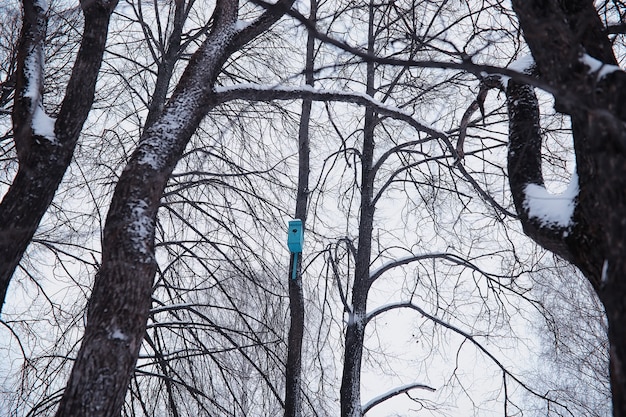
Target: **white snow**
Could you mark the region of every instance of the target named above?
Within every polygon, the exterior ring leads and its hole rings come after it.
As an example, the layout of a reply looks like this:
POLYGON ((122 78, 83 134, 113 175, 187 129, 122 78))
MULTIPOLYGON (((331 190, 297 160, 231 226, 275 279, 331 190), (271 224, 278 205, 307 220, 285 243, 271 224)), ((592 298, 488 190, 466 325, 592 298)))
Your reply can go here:
POLYGON ((175 304, 171 304, 157 307, 150 309, 150 314, 153 315, 158 313, 163 312, 174 310, 184 309, 186 308, 199 306, 199 304, 195 303, 179 303, 175 304))
POLYGON ((508 67, 508 69, 516 71, 522 73, 524 73, 536 64, 531 54, 527 54, 519 57, 511 63, 508 67))
POLYGON ((347 325, 351 325, 353 324, 359 327, 363 327, 365 323, 366 314, 358 312, 360 313, 349 312, 348 315, 348 319, 346 322, 347 325))
POLYGON ((432 253, 416 254, 412 254, 404 257, 400 257, 386 262, 370 272, 370 278, 373 279, 382 273, 399 266, 405 265, 410 263, 427 259, 438 258, 438 257, 445 258, 448 254, 444 252, 434 252, 432 253))
MULTIPOLYGON (((519 57, 510 64, 506 69, 512 70, 518 72, 522 74, 526 74, 529 69, 535 65, 534 59, 531 54, 527 54, 519 57)), ((506 87, 508 86, 508 81, 510 80, 510 76, 500 75, 500 80, 503 86, 506 87)))
POLYGON ((379 274, 382 271, 389 269, 415 261, 422 258, 413 254, 408 256, 390 260, 382 265, 371 271, 370 272, 370 278, 372 278, 379 274))
POLYGON ((140 143, 139 148, 140 155, 137 162, 141 165, 148 165, 153 169, 159 171, 163 170, 166 163, 166 158, 171 152, 176 140, 176 134, 181 129, 182 123, 174 117, 167 117, 170 115, 167 115, 153 125, 152 129, 160 133, 147 138, 140 143))
POLYGON ((536 219, 545 227, 567 227, 571 226, 572 216, 574 212, 576 202, 575 200, 578 194, 578 178, 576 172, 574 172, 567 188, 564 192, 557 194, 553 194, 547 191, 545 186, 534 184, 528 184, 525 189, 525 193, 524 208, 528 210, 529 217, 536 219))
MULTIPOLYGON (((26 78, 26 87, 23 93, 23 97, 30 98, 33 108, 32 129, 34 134, 45 138, 56 144, 54 131, 55 119, 48 116, 43 108, 42 103, 41 89, 42 83, 42 71, 45 58, 43 49, 40 45, 36 45, 30 50, 25 59, 24 64, 24 74, 26 78)), ((48 6, 45 0, 39 0, 34 4, 46 11, 48 6)))
POLYGON ((109 335, 109 339, 114 340, 128 341, 129 337, 119 329, 114 329, 109 335))
POLYGON ((165 168, 168 158, 172 154, 177 143, 177 138, 183 128, 190 118, 198 95, 196 91, 191 91, 187 94, 182 94, 178 97, 173 105, 167 107, 162 116, 150 129, 151 134, 140 142, 138 150, 138 163, 141 165, 149 165, 153 170, 161 171, 165 168))
POLYGON ((608 261, 606 258, 603 263, 603 265, 601 275, 601 284, 605 284, 607 282, 608 278, 608 268, 609 266, 608 261))
POLYGON ((603 78, 607 75, 616 71, 621 71, 622 69, 618 66, 606 64, 594 58, 587 54, 583 54, 580 58, 580 61, 588 67, 589 67, 589 74, 597 73, 597 79, 599 80, 603 78))
POLYGON ((142 200, 130 201, 129 206, 131 210, 130 224, 127 230, 130 236, 130 240, 136 250, 141 253, 148 256, 141 261, 145 262, 151 262, 153 259, 153 255, 148 247, 153 232, 154 226, 153 220, 150 215, 148 203, 142 200))
MULTIPOLYGON (((247 83, 240 83, 242 84, 227 86, 215 86, 215 93, 224 93, 232 91, 243 90, 251 89, 261 91, 269 91, 277 89, 277 85, 266 85, 247 83)), ((295 89, 287 89, 283 88, 279 91, 292 91, 295 89)))
POLYGON ((56 119, 49 117, 45 112, 41 105, 42 104, 37 104, 34 112, 32 122, 32 126, 33 132, 37 135, 41 136, 49 140, 53 143, 56 143, 56 139, 55 135, 54 130, 56 119))
POLYGON ((250 26, 251 22, 249 22, 241 20, 237 20, 235 24, 235 30, 237 31, 241 31, 250 26))
POLYGON ((27 82, 26 88, 23 94, 24 97, 30 98, 35 102, 40 101, 41 98, 40 93, 41 78, 42 76, 41 72, 43 68, 44 56, 43 49, 40 47, 35 47, 34 50, 30 50, 24 61, 24 72, 27 82))
POLYGON ((386 399, 390 399, 394 396, 407 392, 413 389, 424 389, 430 391, 434 391, 434 389, 430 387, 423 384, 414 383, 400 386, 378 396, 373 398, 365 404, 363 405, 362 409, 366 410, 386 399))

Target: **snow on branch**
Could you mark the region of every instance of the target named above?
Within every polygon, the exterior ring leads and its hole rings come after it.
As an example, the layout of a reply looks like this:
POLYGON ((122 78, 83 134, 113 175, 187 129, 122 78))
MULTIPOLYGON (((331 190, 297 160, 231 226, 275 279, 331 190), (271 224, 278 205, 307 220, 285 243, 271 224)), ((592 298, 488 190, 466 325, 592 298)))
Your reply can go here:
POLYGON ((445 253, 432 253, 434 254, 411 255, 404 257, 392 260, 386 263, 381 266, 370 272, 370 280, 374 281, 387 271, 395 268, 399 266, 406 265, 410 263, 427 259, 441 258, 445 258, 447 254, 445 253))
POLYGON ((362 414, 366 414, 370 409, 381 403, 398 395, 406 393, 414 389, 423 389, 432 392, 437 390, 427 385, 417 383, 413 383, 395 388, 383 394, 372 399, 365 404, 362 408, 362 414))
POLYGON ((364 93, 317 89, 309 86, 303 86, 290 88, 272 85, 242 84, 241 85, 216 88, 217 100, 221 103, 233 100, 249 100, 262 101, 306 99, 327 102, 333 101, 350 103, 372 107, 376 112, 404 121, 416 129, 437 138, 448 137, 444 132, 415 120, 409 112, 381 102, 364 93))
POLYGON ((525 186, 525 198, 522 206, 527 210, 529 218, 534 219, 540 223, 542 227, 551 227, 568 228, 572 226, 572 217, 575 209, 579 188, 577 175, 575 171, 567 188, 564 192, 557 194, 553 194, 547 191, 545 186, 531 183, 525 186))
POLYGON ((52 143, 56 144, 57 142, 54 130, 56 119, 51 117, 46 114, 41 103, 37 103, 33 113, 32 124, 33 133, 38 136, 45 138, 52 143))
POLYGON ((620 67, 615 65, 606 64, 589 55, 585 53, 580 56, 579 61, 588 67, 590 74, 597 74, 597 80, 601 80, 606 76, 614 72, 623 70, 620 67))
MULTIPOLYGON (((534 59, 531 54, 529 54, 520 56, 508 65, 507 68, 509 71, 513 71, 522 75, 531 75, 536 65, 534 59)), ((507 75, 500 75, 500 81, 503 88, 506 88, 511 77, 507 75)))
MULTIPOLYGON (((24 28, 21 36, 22 42, 19 53, 21 61, 18 65, 19 70, 18 77, 19 94, 21 98, 16 104, 16 109, 15 113, 20 115, 23 119, 15 118, 16 123, 24 123, 30 125, 33 134, 46 139, 53 143, 56 143, 54 131, 55 120, 47 115, 43 107, 43 87, 45 55, 44 50, 44 42, 46 34, 47 19, 46 15, 48 8, 47 0, 34 0, 24 4, 24 28)), ((23 141, 20 137, 17 141, 20 147, 23 141)))
POLYGON ((168 312, 181 310, 185 310, 191 307, 201 307, 203 304, 191 303, 180 303, 176 304, 164 305, 158 307, 150 308, 150 315, 155 315, 162 312, 168 312))
POLYGON ((412 255, 392 260, 370 272, 370 280, 373 281, 377 279, 386 272, 394 268, 414 262, 430 259, 439 259, 446 260, 458 265, 467 267, 487 275, 489 275, 482 271, 478 267, 467 260, 457 255, 443 252, 439 253, 433 253, 416 255, 412 255))
MULTIPOLYGON (((351 103, 370 107, 380 114, 405 122, 416 130, 424 133, 442 141, 450 152, 454 160, 458 160, 455 148, 450 139, 446 133, 414 119, 410 113, 397 107, 391 106, 362 93, 318 89, 308 86, 303 86, 290 88, 270 85, 242 84, 237 86, 217 87, 215 91, 216 95, 215 99, 217 104, 235 100, 261 101, 306 99, 316 101, 331 102, 333 101, 351 103)), ((462 175, 472 186, 479 195, 498 212, 507 216, 515 218, 516 214, 511 212, 498 203, 484 190, 480 186, 467 170, 461 165, 457 163, 456 167, 462 175)), ((380 165, 382 160, 376 163, 376 170, 380 165)), ((383 155, 384 159, 390 155, 383 155)))

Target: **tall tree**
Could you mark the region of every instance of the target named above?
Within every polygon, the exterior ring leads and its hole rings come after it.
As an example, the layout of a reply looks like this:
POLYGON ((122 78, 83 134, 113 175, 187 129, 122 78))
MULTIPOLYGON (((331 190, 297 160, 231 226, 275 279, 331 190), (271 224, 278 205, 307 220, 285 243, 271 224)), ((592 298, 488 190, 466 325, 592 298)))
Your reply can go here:
MULTIPOLYGON (((460 116, 472 93, 473 77, 462 71, 486 55, 504 66, 518 45, 515 31, 500 27, 502 2, 319 2, 319 18, 313 26, 307 1, 287 11, 293 18, 228 54, 202 45, 206 38, 216 46, 220 30, 227 32, 231 3, 221 3, 222 15, 193 1, 125 2, 117 9, 102 73, 108 77, 99 92, 104 104, 95 107, 74 161, 69 180, 92 193, 87 208, 66 181, 50 212, 71 230, 62 235, 45 227, 34 240, 46 250, 33 252, 21 272, 35 278, 14 289, 19 296, 35 288, 33 307, 16 312, 12 303, 0 330, 13 332, 9 351, 24 358, 24 370, 7 384, 19 379, 21 403, 9 413, 49 414, 56 406, 75 353, 76 335, 82 333, 82 302, 89 294, 91 269, 99 270, 89 313, 87 336, 76 366, 111 387, 119 402, 102 406, 118 407, 126 373, 132 373, 122 415, 224 415, 337 414, 343 404, 351 415, 367 414, 382 401, 421 408, 423 415, 452 414, 455 406, 464 414, 483 415, 486 409, 501 408, 505 416, 540 405, 551 415, 566 415, 574 399, 536 392, 518 376, 520 349, 509 355, 511 345, 524 348, 513 329, 529 310, 547 314, 530 289, 528 274, 550 265, 534 247, 520 242, 516 223, 509 217, 502 164, 491 161, 506 152, 500 125, 506 118, 502 108, 479 100, 470 107, 483 110, 482 123, 460 116), (190 113, 209 111, 185 144, 175 129, 187 121, 180 102, 195 85, 187 73, 175 90, 181 67, 197 49, 227 57, 221 66, 210 62, 193 74, 219 73, 215 79, 202 80, 201 109, 192 104, 190 113), (294 194, 297 218, 307 213, 307 274, 294 282, 285 279, 284 218, 293 216, 294 194), (121 172, 121 179, 106 226, 104 264, 99 264, 98 214, 121 172), (308 150, 295 151, 296 138, 310 138, 311 187, 294 181, 308 150), (458 164, 450 139, 458 134, 459 119, 467 129, 466 165, 458 164), (306 38, 317 37, 316 66, 302 74, 306 38), (170 132, 174 148, 160 170, 156 151, 170 132), (341 346, 350 347, 346 369, 354 372, 340 388, 341 346), (292 337, 288 336, 287 293, 293 305, 292 337), (84 247, 72 247, 75 236, 94 240, 84 247), (156 255, 151 264, 151 228, 156 237, 156 255), (134 367, 132 356, 140 341, 142 351, 134 367), (538 401, 525 402, 523 391, 528 389, 538 401), (391 328, 406 320, 404 331, 393 332, 391 328), (23 355, 14 347, 13 340, 23 342, 23 355), (148 322, 142 341, 141 326, 146 314, 148 322), (82 223, 76 211, 94 223, 82 223), (368 26, 376 36, 365 38, 368 26), (369 222, 361 214, 376 214, 369 222), (436 388, 434 393, 416 378, 436 388), (353 328, 360 318, 363 330, 353 328)), ((241 4, 233 31, 240 34, 252 27, 270 3, 241 4)), ((63 404, 90 397, 82 388, 101 398, 97 388, 75 378, 63 404)), ((198 51, 189 68, 202 62, 198 51)))
POLYGON ((67 84, 65 95, 55 120, 45 113, 44 100, 45 57, 44 52, 48 19, 48 6, 46 0, 23 0, 23 15, 19 43, 17 47, 17 62, 14 99, 12 114, 14 141, 20 168, 0 204, 0 310, 4 303, 11 278, 52 199, 71 161, 82 128, 94 101, 94 92, 107 38, 110 17, 117 4, 117 0, 80 1, 85 19, 81 45, 72 68, 72 74, 67 84))
POLYGON ((239 6, 238 0, 217 0, 212 17, 212 26, 206 38, 191 58, 173 94, 154 123, 146 128, 137 147, 117 183, 103 232, 103 247, 102 264, 97 274, 89 303, 84 337, 56 416, 119 416, 144 336, 149 313, 156 265, 154 250, 156 216, 166 184, 192 135, 204 117, 214 105, 215 84, 224 64, 229 57, 276 22, 291 5, 290 1, 277 3, 244 28, 237 25, 239 6))
MULTIPOLYGON (((285 417, 300 417, 302 413, 302 343, 304 334, 305 318, 305 306, 302 280, 303 276, 302 272, 303 256, 292 256, 288 277, 288 282, 290 306, 290 325, 288 339, 285 390, 285 417), (295 268, 295 274, 291 274, 295 268)), ((310 153, 310 123, 313 100, 305 99, 302 104, 298 133, 298 178, 295 213, 294 218, 301 220, 303 229, 305 233, 309 199, 310 153)), ((307 36, 305 63, 305 85, 313 87, 315 82, 314 78, 316 41, 313 31, 308 31, 307 36)), ((309 20, 314 28, 317 17, 317 0, 311 0, 309 20)))
MULTIPOLYGON (((352 291, 348 322, 346 328, 344 360, 341 389, 341 417, 358 417, 362 416, 361 399, 361 371, 365 334, 368 296, 371 284, 370 275, 370 270, 372 251, 372 237, 375 207, 374 195, 375 172, 372 168, 374 164, 375 130, 378 116, 371 107, 366 107, 365 112, 360 160, 360 168, 361 176, 359 220, 358 229, 358 244, 355 255, 354 281, 352 291)), ((368 54, 374 54, 376 35, 375 7, 374 2, 370 1, 367 9, 368 13, 367 22, 367 50, 368 54)), ((376 90, 375 82, 375 66, 374 62, 367 62, 366 67, 366 94, 372 98, 376 90)))
POLYGON ((626 73, 619 69, 608 34, 591 0, 559 1, 539 1, 513 0, 513 7, 519 19, 524 38, 532 53, 541 86, 554 96, 556 109, 571 118, 576 167, 570 187, 571 194, 561 196, 569 205, 557 213, 539 208, 534 199, 538 189, 544 199, 549 197, 545 191, 541 160, 542 139, 538 104, 532 87, 515 81, 508 82, 507 99, 510 118, 510 138, 508 164, 509 179, 515 205, 526 233, 543 246, 576 265, 592 284, 606 310, 610 345, 610 371, 614 416, 626 416, 626 279, 626 238, 626 147, 624 97, 626 73))

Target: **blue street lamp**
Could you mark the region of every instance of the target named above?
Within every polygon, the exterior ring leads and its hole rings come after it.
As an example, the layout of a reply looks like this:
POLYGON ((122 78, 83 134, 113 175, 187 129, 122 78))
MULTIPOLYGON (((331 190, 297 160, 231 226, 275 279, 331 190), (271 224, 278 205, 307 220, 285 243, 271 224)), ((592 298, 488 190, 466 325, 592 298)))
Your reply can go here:
POLYGON ((290 251, 294 256, 292 278, 294 280, 296 279, 297 267, 298 254, 302 252, 303 244, 304 240, 303 231, 303 225, 301 219, 297 219, 289 221, 289 227, 287 244, 290 251))

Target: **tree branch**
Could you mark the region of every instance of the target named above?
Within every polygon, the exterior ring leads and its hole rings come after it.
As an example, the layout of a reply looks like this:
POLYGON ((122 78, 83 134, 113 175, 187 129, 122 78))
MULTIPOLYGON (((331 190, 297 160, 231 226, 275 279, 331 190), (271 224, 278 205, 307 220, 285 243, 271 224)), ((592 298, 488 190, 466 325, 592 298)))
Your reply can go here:
POLYGON ((364 415, 375 406, 380 404, 385 401, 394 397, 408 392, 414 389, 423 389, 431 392, 435 392, 437 390, 427 385, 417 383, 413 383, 393 389, 382 395, 372 399, 365 404, 362 408, 362 414, 364 415))
POLYGON ((558 401, 549 398, 547 394, 540 393, 530 387, 511 372, 471 334, 449 323, 442 320, 435 316, 430 314, 420 307, 409 301, 400 303, 386 305, 367 314, 368 321, 375 317, 388 311, 403 308, 412 309, 436 324, 441 326, 461 336, 470 342, 480 351, 488 357, 504 374, 508 376, 531 394, 552 404, 557 405, 565 410, 573 417, 573 415, 566 406, 558 401))

